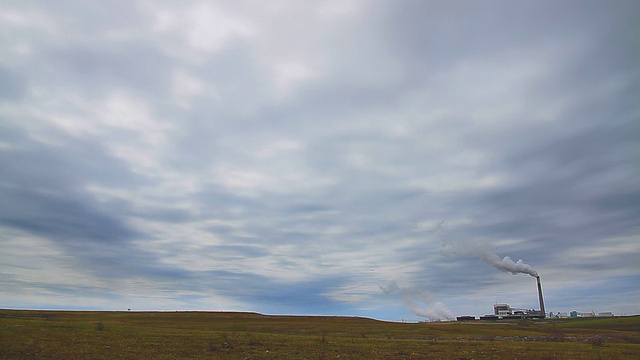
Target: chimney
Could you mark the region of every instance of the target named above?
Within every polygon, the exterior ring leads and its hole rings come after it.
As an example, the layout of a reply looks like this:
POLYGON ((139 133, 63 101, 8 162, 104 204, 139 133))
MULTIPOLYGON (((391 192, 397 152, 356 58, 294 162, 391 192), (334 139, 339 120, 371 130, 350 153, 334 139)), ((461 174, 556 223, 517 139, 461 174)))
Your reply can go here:
POLYGON ((544 318, 546 315, 543 298, 542 290, 541 285, 540 278, 539 276, 535 276, 537 281, 538 294, 539 298, 540 310, 544 318))

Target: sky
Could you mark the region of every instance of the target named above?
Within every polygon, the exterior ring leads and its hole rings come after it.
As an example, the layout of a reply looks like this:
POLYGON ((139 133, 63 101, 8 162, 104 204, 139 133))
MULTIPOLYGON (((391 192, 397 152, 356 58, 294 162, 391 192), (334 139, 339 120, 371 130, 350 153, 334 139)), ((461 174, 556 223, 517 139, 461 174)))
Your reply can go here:
POLYGON ((4 0, 0 6, 0 308, 129 310, 223 310, 267 313, 363 316, 386 320, 423 320, 492 313, 495 302, 532 310, 539 308, 535 277, 504 268, 512 263, 540 274, 547 310, 640 314, 640 15, 639 1, 410 1, 406 0, 248 1, 159 0, 55 1, 4 0))

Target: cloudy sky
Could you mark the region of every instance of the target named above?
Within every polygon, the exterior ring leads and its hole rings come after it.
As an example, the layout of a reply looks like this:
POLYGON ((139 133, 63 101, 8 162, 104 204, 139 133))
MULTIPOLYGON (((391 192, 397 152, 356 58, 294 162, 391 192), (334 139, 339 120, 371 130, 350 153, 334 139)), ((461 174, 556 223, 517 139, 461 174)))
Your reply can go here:
POLYGON ((495 301, 523 308, 538 308, 535 278, 503 272, 485 262, 489 254, 522 260, 540 272, 548 311, 612 311, 617 314, 640 314, 640 30, 638 1, 374 1, 356 0, 300 1, 130 1, 5 1, 0 1, 0 307, 51 309, 243 310, 275 314, 359 315, 391 320, 414 319, 436 312, 458 315, 492 313, 495 301))

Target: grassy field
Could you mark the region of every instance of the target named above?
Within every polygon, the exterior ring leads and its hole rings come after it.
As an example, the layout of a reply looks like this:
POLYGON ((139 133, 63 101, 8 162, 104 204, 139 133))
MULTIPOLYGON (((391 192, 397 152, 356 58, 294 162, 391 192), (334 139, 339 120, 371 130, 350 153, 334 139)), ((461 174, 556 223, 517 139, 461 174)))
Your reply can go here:
POLYGON ((590 318, 534 321, 528 320, 496 322, 394 323, 362 318, 341 317, 270 316, 251 313, 198 312, 80 312, 0 310, 0 359, 496 359, 640 359, 640 317, 590 318))

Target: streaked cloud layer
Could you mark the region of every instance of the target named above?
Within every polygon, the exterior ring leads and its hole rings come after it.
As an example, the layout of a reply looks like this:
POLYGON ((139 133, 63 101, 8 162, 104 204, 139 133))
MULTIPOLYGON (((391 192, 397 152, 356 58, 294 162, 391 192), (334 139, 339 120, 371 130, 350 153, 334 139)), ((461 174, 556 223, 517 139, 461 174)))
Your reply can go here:
POLYGON ((60 1, 50 2, 7 2, 0 7, 0 306, 38 308, 248 310, 269 313, 364 315, 385 319, 416 318, 388 286, 423 295, 442 312, 477 315, 491 312, 495 300, 520 307, 537 308, 535 281, 530 277, 499 272, 475 256, 454 256, 444 249, 482 249, 529 263, 541 274, 548 309, 640 313, 640 120, 640 51, 638 19, 640 8, 635 1, 489 1, 285 1, 60 1))

